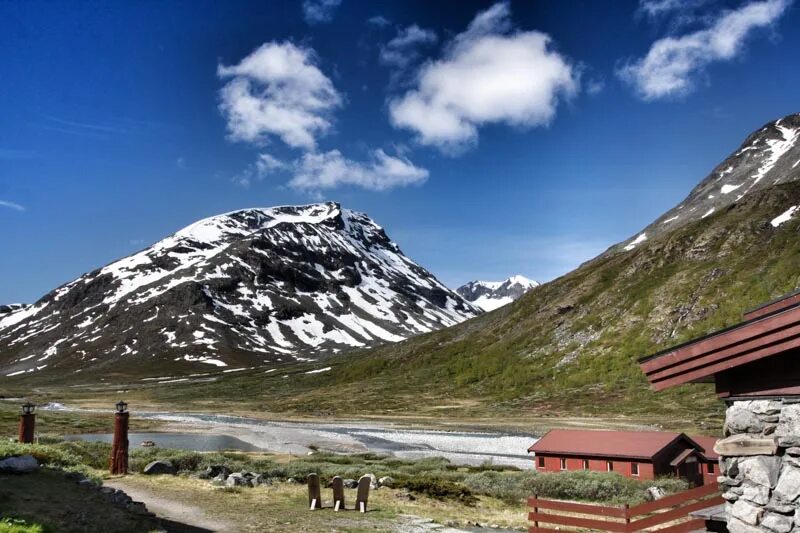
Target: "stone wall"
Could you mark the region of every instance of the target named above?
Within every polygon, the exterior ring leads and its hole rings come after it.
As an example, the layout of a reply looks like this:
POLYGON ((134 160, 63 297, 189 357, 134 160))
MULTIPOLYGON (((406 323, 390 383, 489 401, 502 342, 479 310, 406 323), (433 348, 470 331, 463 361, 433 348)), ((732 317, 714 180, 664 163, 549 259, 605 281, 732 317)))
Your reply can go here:
POLYGON ((733 402, 727 409, 725 427, 725 439, 719 441, 715 448, 721 455, 720 466, 722 474, 719 479, 727 504, 728 528, 731 533, 746 533, 755 532, 778 533, 800 532, 800 404, 797 399, 784 401, 764 400, 742 401, 733 402))

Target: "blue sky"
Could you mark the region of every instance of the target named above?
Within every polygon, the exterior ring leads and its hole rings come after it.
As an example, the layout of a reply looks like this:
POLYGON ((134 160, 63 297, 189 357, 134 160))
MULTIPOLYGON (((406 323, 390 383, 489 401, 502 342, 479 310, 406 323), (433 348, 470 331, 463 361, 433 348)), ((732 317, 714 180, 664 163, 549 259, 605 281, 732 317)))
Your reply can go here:
POLYGON ((555 278, 635 232, 676 203, 752 131, 767 121, 798 111, 800 12, 789 0, 676 0, 535 2, 306 0, 243 2, 3 2, 0 11, 0 302, 33 301, 68 280, 141 248, 202 217, 245 207, 337 200, 349 208, 369 213, 410 256, 453 286, 472 279, 501 279, 517 272, 541 281, 555 278))

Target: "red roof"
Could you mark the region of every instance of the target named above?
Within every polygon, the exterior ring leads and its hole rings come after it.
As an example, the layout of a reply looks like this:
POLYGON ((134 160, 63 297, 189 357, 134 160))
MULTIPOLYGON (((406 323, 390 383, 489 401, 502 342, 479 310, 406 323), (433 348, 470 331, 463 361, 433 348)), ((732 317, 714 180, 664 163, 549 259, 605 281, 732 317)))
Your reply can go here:
POLYGON ((555 429, 550 431, 529 448, 529 452, 545 454, 554 454, 584 456, 633 458, 640 459, 652 459, 662 450, 675 441, 681 438, 685 439, 689 446, 695 444, 697 448, 706 448, 681 433, 650 431, 611 431, 589 430, 555 429))
POLYGON ((711 461, 715 461, 719 460, 719 456, 713 449, 718 439, 716 437, 698 436, 691 436, 690 438, 704 449, 703 456, 707 459, 711 461))

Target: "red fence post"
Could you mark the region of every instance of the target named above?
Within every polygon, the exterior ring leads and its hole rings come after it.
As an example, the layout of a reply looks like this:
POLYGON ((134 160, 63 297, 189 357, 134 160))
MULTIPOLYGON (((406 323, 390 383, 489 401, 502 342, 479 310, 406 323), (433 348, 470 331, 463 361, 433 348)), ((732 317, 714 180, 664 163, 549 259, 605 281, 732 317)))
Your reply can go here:
POLYGON ((128 453, 129 443, 128 439, 129 413, 125 411, 127 404, 121 402, 117 404, 117 411, 115 415, 115 421, 114 432, 110 462, 110 473, 113 475, 122 475, 127 474, 128 468, 128 453), (124 406, 119 405, 124 404, 124 406))
MULTIPOLYGON (((538 495, 534 495, 533 498, 534 502, 533 507, 533 512, 536 513, 538 512, 538 507, 537 503, 538 499, 538 495)), ((538 520, 534 520, 534 528, 538 528, 539 525, 538 520)))
POLYGON ((625 504, 624 507, 624 517, 627 531, 632 531, 630 528, 630 521, 631 523, 630 514, 630 508, 629 504, 625 504))

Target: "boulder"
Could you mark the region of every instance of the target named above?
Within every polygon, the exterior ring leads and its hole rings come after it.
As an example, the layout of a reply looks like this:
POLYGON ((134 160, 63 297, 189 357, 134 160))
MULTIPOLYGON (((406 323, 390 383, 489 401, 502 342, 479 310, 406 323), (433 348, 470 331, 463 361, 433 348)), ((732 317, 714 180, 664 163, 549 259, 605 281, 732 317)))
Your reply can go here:
POLYGON ((394 479, 390 476, 384 476, 379 479, 378 482, 381 487, 393 488, 395 483, 394 479))
POLYGON ((199 479, 212 479, 222 474, 226 477, 232 473, 230 469, 223 465, 212 465, 207 467, 204 471, 199 474, 199 479))
POLYGON ((236 472, 238 473, 233 473, 228 476, 225 482, 226 486, 231 487, 236 487, 241 486, 245 487, 250 485, 248 478, 246 478, 244 474, 236 472))
POLYGON ((343 486, 346 488, 350 489, 354 489, 358 487, 358 481, 353 479, 344 479, 343 482, 343 486))
POLYGON ((175 467, 170 461, 156 460, 146 465, 143 471, 144 475, 160 475, 164 474, 169 475, 174 475, 177 473, 177 469, 175 467))
POLYGON ((228 477, 228 474, 222 473, 220 473, 220 474, 214 477, 211 481, 212 485, 220 486, 224 486, 228 477))
POLYGON ((37 461, 32 455, 25 455, 21 456, 11 457, 1 460, 0 461, 0 472, 6 473, 19 474, 29 473, 38 470, 39 466, 37 461))
POLYGON ((266 485, 272 485, 272 480, 264 474, 259 474, 250 480, 253 486, 266 485))
POLYGON ((652 486, 647 489, 647 494, 648 498, 652 500, 652 501, 659 500, 665 496, 665 491, 661 488, 656 486, 652 486))
POLYGON ((363 474, 365 475, 361 477, 368 477, 370 480, 370 489, 376 490, 379 486, 377 477, 374 474, 370 473, 367 474, 363 474))

